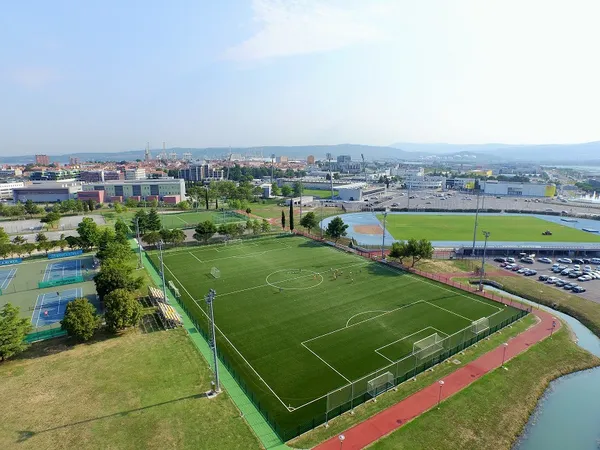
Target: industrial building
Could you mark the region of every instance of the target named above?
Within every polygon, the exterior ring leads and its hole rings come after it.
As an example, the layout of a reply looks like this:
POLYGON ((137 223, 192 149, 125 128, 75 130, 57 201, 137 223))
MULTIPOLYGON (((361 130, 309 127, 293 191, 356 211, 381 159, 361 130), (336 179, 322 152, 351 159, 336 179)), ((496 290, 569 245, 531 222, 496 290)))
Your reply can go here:
POLYGON ((79 177, 80 181, 87 183, 96 182, 101 182, 113 180, 118 180, 122 179, 120 171, 99 170, 91 170, 87 171, 81 171, 79 177))
POLYGON ((74 181, 79 178, 79 170, 51 170, 41 169, 43 170, 34 171, 30 173, 29 178, 32 181, 74 181))
POLYGON ((23 182, 0 182, 0 199, 4 200, 13 198, 13 189, 17 188, 21 188, 25 186, 23 182))
POLYGON ((26 202, 28 199, 35 203, 47 203, 60 202, 76 198, 78 192, 82 191, 82 185, 78 182, 73 182, 59 181, 57 182, 44 182, 34 183, 30 185, 16 188, 13 189, 13 198, 15 202, 26 202))
POLYGON ((483 189, 486 195, 507 196, 541 197, 554 197, 556 194, 556 186, 552 184, 523 183, 498 181, 493 180, 487 180, 483 185, 483 189))
POLYGON ((290 205, 290 202, 293 202, 293 205, 296 206, 300 205, 300 203, 305 206, 311 206, 314 200, 314 196, 304 196, 300 197, 288 198, 285 201, 285 205, 288 206, 290 205))
POLYGON ((146 170, 143 168, 131 168, 129 169, 125 169, 125 180, 142 180, 146 178, 146 170))
POLYGON ((82 187, 84 192, 93 191, 104 191, 104 196, 107 201, 116 202, 121 202, 132 196, 138 200, 146 200, 150 201, 154 199, 168 203, 178 203, 186 198, 185 183, 184 179, 164 178, 162 179, 128 180, 120 181, 109 181, 102 183, 96 183, 86 184, 82 187))

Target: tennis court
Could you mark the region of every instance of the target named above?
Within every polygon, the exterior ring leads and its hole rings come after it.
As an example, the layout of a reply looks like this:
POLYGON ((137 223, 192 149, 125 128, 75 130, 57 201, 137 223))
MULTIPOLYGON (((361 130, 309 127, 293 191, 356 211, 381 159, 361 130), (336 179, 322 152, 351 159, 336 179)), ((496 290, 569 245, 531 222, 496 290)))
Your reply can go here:
POLYGON ((17 270, 17 268, 10 268, 12 269, 0 270, 0 291, 1 291, 7 288, 15 277, 17 270))
POLYGON ((75 260, 68 260, 50 263, 46 266, 42 280, 42 282, 55 281, 61 280, 65 278, 78 277, 82 276, 82 263, 80 258, 75 260))
POLYGON ((66 305, 77 298, 83 296, 83 292, 82 288, 74 288, 56 292, 48 292, 38 295, 31 320, 34 327, 37 328, 53 324, 62 320, 66 311, 66 305))

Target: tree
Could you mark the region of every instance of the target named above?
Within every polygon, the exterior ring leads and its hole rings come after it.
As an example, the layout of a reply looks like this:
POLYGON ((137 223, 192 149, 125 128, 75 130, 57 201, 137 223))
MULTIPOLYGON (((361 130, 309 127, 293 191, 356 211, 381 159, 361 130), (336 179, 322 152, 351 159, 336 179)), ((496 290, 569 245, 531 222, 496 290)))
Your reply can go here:
POLYGON ((31 256, 32 252, 36 250, 36 245, 32 243, 26 243, 21 246, 25 253, 26 253, 30 256, 31 256))
POLYGON ((245 210, 245 211, 248 216, 250 215, 252 211, 250 207, 247 207, 245 210))
POLYGON ((79 238, 80 237, 72 236, 69 236, 65 237, 65 241, 66 241, 69 248, 73 249, 77 247, 81 247, 81 242, 79 238))
POLYGON ((136 230, 136 222, 139 226, 139 232, 141 235, 145 234, 148 229, 147 224, 148 215, 147 215, 146 211, 142 209, 137 211, 132 221, 132 229, 136 230))
POLYGON ((36 205, 35 205, 31 199, 29 199, 25 202, 24 206, 24 210, 26 214, 33 215, 39 213, 40 208, 36 205))
POLYGON ((344 223, 341 217, 337 216, 329 222, 326 231, 326 235, 334 239, 336 244, 340 237, 346 236, 347 232, 348 225, 344 223))
POLYGON ((101 320, 96 312, 96 308, 85 298, 77 298, 67 304, 64 317, 61 321, 61 328, 69 334, 67 335, 74 337, 80 341, 87 341, 93 336, 95 332, 100 326, 101 320))
POLYGON ((141 317, 142 307, 131 292, 125 289, 115 289, 104 297, 105 313, 105 320, 107 328, 113 332, 137 325, 141 317))
POLYGON ((68 245, 68 241, 67 243, 66 239, 60 239, 56 241, 56 246, 57 246, 62 250, 60 251, 64 251, 65 247, 69 246, 68 245))
POLYGON ((118 261, 124 264, 128 260, 132 253, 131 247, 126 243, 122 243, 115 240, 111 240, 96 253, 96 256, 102 261, 110 259, 118 261))
POLYGON ((0 257, 2 258, 6 258, 8 255, 12 253, 12 248, 13 244, 9 243, 2 243, 4 244, 0 244, 0 257))
POLYGON ((17 235, 17 236, 13 238, 12 242, 14 243, 12 244, 20 245, 24 244, 26 241, 26 239, 22 237, 24 236, 17 235))
POLYGON ((10 242, 9 236, 5 231, 3 227, 0 227, 0 244, 5 244, 10 242))
POLYGON ((20 318, 19 308, 14 306, 10 303, 6 303, 0 311, 0 362, 4 361, 28 348, 28 344, 25 341, 25 336, 31 331, 32 327, 29 320, 25 318, 20 318))
POLYGON ((183 210, 190 210, 191 208, 189 201, 185 200, 184 200, 176 204, 178 209, 183 210))
POLYGON ((251 225, 252 233, 255 235, 261 234, 260 233, 262 229, 262 224, 256 219, 251 222, 251 225))
POLYGON ((302 217, 300 221, 300 225, 307 229, 309 234, 312 228, 316 228, 318 225, 318 221, 314 213, 315 212, 308 212, 302 217))
POLYGON ((267 219, 263 219, 261 223, 261 231, 264 232, 268 232, 271 230, 271 226, 268 220, 267 219))
POLYGON ((285 212, 283 209, 281 212, 281 223, 282 229, 285 229, 286 223, 286 219, 285 212))
POLYGON ((174 245, 178 245, 184 242, 186 238, 186 236, 183 230, 177 228, 175 229, 170 230, 170 242, 174 245))
POLYGON ((195 232, 193 238, 199 241, 203 240, 206 244, 210 238, 217 232, 217 227, 212 221, 208 220, 198 224, 195 229, 195 232))
POLYGON ((275 196, 281 195, 280 194, 280 189, 276 182, 273 182, 271 186, 271 194, 275 196))
POLYGON ((146 229, 150 231, 159 231, 162 227, 161 221, 156 209, 152 208, 149 213, 147 217, 146 225, 146 229))
POLYGON ((115 232, 115 239, 119 242, 126 244, 127 242, 127 237, 129 232, 129 228, 125 222, 120 218, 119 217, 114 226, 115 232))
POLYGON ((94 278, 97 292, 101 300, 109 293, 117 289, 124 289, 131 291, 141 288, 143 281, 142 277, 133 278, 134 268, 119 261, 110 258, 102 262, 101 268, 94 278))
POLYGON ((54 248, 55 244, 51 241, 47 240, 45 240, 38 243, 37 248, 40 251, 44 251, 46 255, 47 255, 50 249, 54 248))
POLYGON ((401 265, 404 258, 410 256, 409 252, 407 248, 407 244, 404 242, 394 242, 390 251, 389 257, 398 259, 401 265))
POLYGON ((293 203, 293 199, 290 199, 289 212, 289 225, 290 231, 293 231, 294 229, 294 218, 293 203))
POLYGON ((410 238, 407 244, 410 254, 412 258, 412 268, 420 259, 430 259, 433 255, 434 250, 431 242, 426 239, 417 240, 413 238, 410 238))
POLYGON ((281 195, 285 196, 283 197, 288 197, 291 195, 292 191, 292 189, 287 185, 283 185, 281 188, 281 195))
POLYGON ((209 210, 209 190, 207 189, 205 189, 205 198, 206 210, 209 210))
POLYGON ((86 217, 79 223, 77 229, 82 247, 85 249, 89 249, 97 245, 98 240, 100 235, 99 230, 97 225, 92 218, 86 217))
POLYGON ((293 192, 295 197, 299 197, 302 195, 303 187, 302 182, 300 181, 296 181, 293 185, 293 192))
POLYGON ((150 245, 154 245, 158 243, 162 238, 162 237, 159 231, 148 231, 142 236, 142 240, 145 244, 150 245))
MULTIPOLYGON (((38 232, 35 237, 35 241, 38 243, 40 243, 49 240, 43 232, 38 232)), ((0 238, 0 242, 2 241, 0 238)))
POLYGON ((339 172, 335 172, 333 175, 334 180, 339 180, 341 178, 339 172))

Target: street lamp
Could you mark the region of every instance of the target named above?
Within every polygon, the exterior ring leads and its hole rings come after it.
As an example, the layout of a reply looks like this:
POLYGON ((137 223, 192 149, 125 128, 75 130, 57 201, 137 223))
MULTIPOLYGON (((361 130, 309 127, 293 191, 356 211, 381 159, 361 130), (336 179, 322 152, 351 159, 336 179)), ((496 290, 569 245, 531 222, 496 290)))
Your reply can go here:
POLYGON ((440 389, 439 389, 438 406, 438 410, 440 407, 442 393, 442 390, 444 383, 443 379, 438 381, 440 389))
POLYGON ((553 332, 556 326, 556 317, 552 317, 552 326, 551 330, 550 337, 552 337, 553 332))
POLYGON ((381 258, 383 261, 384 257, 385 245, 386 225, 386 221, 388 213, 388 212, 387 208, 386 208, 383 215, 384 216, 383 231, 382 243, 381 254, 381 258))
POLYGON ((503 344, 503 351, 502 364, 501 366, 506 369, 504 366, 505 361, 506 357, 506 352, 508 345, 508 343, 506 342, 504 343, 503 344))
POLYGON ((340 434, 338 438, 339 438, 340 444, 340 449, 344 448, 343 447, 343 443, 345 439, 345 436, 342 434, 340 434))
POLYGON ((490 235, 490 232, 484 231, 483 232, 485 238, 483 251, 482 260, 482 264, 480 272, 479 291, 483 291, 483 279, 485 271, 485 261, 487 242, 490 235))
POLYGON ((213 352, 214 364, 214 370, 213 395, 219 394, 221 391, 219 377, 218 367, 217 346, 215 328, 214 314, 213 303, 216 296, 216 292, 214 289, 210 289, 205 299, 205 300, 209 306, 210 319, 211 333, 211 340, 210 345, 213 352))

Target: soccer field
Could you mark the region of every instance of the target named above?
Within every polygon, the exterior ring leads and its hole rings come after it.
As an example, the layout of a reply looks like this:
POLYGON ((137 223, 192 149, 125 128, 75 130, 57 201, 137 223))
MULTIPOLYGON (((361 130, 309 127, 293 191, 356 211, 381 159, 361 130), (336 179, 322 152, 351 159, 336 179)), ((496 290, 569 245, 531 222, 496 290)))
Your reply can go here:
MULTIPOLYGON (((224 246, 198 247, 164 252, 166 278, 173 281, 181 293, 183 302, 202 328, 207 326, 205 296, 210 288, 217 292, 214 308, 219 349, 271 421, 277 424, 279 434, 287 440, 323 421, 326 410, 335 414, 348 409, 348 402, 360 403, 374 395, 368 382, 381 375, 402 381, 522 316, 523 312, 428 280, 393 269, 300 237, 284 236, 224 246), (220 278, 210 275, 213 268, 219 269, 220 278), (483 318, 480 323, 473 327, 473 322, 483 318)), ((149 255, 155 266, 159 266, 157 253, 149 255)), ((376 384, 374 389, 384 389, 389 385, 376 384)))
POLYGON ((246 221, 246 217, 238 213, 231 211, 212 211, 194 211, 178 213, 160 214, 162 226, 168 229, 179 228, 193 228, 199 223, 209 220, 216 224, 246 221))
MULTIPOLYGON (((480 214, 478 220, 478 230, 490 231, 489 241, 536 242, 595 242, 600 241, 600 236, 563 225, 558 224, 534 217, 520 216, 493 216, 480 214), (550 230, 553 234, 549 236, 541 235, 545 230, 550 230)), ((407 214, 388 214, 386 224, 387 229, 396 240, 405 240, 410 238, 423 239, 434 241, 473 241, 474 215, 428 214, 421 215, 407 214)), ((378 213, 377 218, 382 222, 384 217, 378 213)), ((482 239, 480 232, 476 239, 482 239)))

